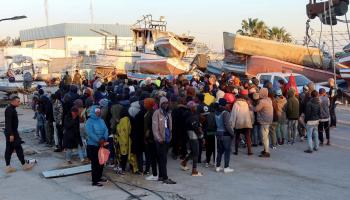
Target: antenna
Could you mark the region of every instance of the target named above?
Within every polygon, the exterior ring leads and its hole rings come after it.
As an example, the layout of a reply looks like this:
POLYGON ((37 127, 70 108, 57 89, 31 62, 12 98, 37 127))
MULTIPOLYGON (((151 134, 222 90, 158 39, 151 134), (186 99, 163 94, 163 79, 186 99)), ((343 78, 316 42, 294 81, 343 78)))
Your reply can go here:
POLYGON ((93 14, 93 0, 90 0, 90 17, 91 23, 92 25, 94 20, 93 17, 94 19, 93 14))
POLYGON ((50 25, 49 24, 48 17, 48 0, 44 0, 45 12, 46 22, 46 26, 50 25))

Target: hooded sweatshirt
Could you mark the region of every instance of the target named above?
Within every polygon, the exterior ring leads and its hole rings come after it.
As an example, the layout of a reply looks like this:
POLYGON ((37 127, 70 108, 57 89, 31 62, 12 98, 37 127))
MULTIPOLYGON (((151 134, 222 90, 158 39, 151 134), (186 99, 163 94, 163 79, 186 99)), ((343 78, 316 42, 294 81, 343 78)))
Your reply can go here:
POLYGON ((286 109, 286 115, 288 120, 297 120, 299 117, 299 102, 297 98, 295 96, 295 91, 292 89, 291 88, 288 92, 288 97, 286 109))
POLYGON ((155 141, 160 142, 164 142, 166 137, 166 129, 167 127, 170 131, 170 138, 169 138, 171 141, 172 124, 172 120, 171 113, 169 112, 165 112, 161 109, 161 105, 166 102, 168 102, 168 100, 166 97, 161 97, 159 106, 160 108, 155 111, 152 117, 152 128, 155 141))
POLYGON ((250 111, 249 106, 246 100, 242 99, 238 99, 233 106, 230 120, 232 124, 232 127, 235 129, 252 128, 253 120, 254 117, 252 112, 250 111))
POLYGON ((307 104, 305 112, 305 122, 310 125, 314 125, 318 124, 318 122, 320 118, 320 110, 321 112, 320 105, 320 101, 318 97, 314 97, 316 98, 312 98, 307 104))
POLYGON ((85 128, 86 134, 87 132, 88 138, 87 143, 88 145, 99 146, 99 142, 101 139, 106 140, 108 139, 108 131, 107 127, 105 123, 101 118, 96 116, 95 111, 97 107, 96 106, 92 106, 90 110, 89 118, 86 123, 85 128))
POLYGON ((268 89, 266 88, 262 88, 259 94, 261 99, 260 100, 258 104, 255 108, 254 111, 258 112, 257 113, 257 120, 260 124, 265 125, 271 124, 273 121, 273 107, 271 99, 268 96, 268 89))

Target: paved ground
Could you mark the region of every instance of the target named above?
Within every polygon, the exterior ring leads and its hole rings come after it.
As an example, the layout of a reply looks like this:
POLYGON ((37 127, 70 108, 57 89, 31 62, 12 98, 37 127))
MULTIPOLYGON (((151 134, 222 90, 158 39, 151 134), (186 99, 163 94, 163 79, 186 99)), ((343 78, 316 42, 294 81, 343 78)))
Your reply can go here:
MULTIPOLYGON (((298 143, 293 146, 284 146, 272 151, 272 158, 265 160, 256 156, 262 147, 254 148, 255 155, 249 158, 245 153, 245 149, 241 149, 240 156, 231 156, 231 166, 235 169, 234 173, 228 175, 214 172, 214 168, 199 168, 204 173, 204 177, 191 177, 188 172, 184 172, 179 169, 178 161, 174 161, 169 156, 169 176, 179 183, 175 185, 166 185, 155 182, 146 182, 141 176, 128 175, 124 177, 117 176, 108 169, 106 174, 113 180, 116 185, 110 182, 103 188, 90 187, 90 174, 83 174, 69 177, 53 179, 44 179, 41 175, 42 171, 65 166, 62 154, 54 153, 49 149, 37 144, 30 130, 34 127, 34 122, 31 118, 32 114, 30 110, 19 109, 20 117, 20 129, 25 131, 22 135, 27 144, 23 146, 27 152, 33 150, 39 153, 27 157, 38 159, 38 164, 31 172, 24 172, 20 170, 20 165, 15 155, 12 164, 18 168, 18 172, 9 175, 3 173, 4 165, 3 155, 0 157, 0 200, 9 200, 30 199, 41 200, 48 199, 52 200, 61 199, 69 200, 96 199, 137 199, 206 199, 210 200, 233 199, 258 200, 285 199, 320 200, 324 199, 341 200, 349 199, 350 195, 350 145, 349 129, 350 125, 350 111, 344 107, 337 112, 341 123, 337 128, 331 130, 332 146, 321 147, 319 151, 310 155, 303 152, 306 148, 306 142, 298 143), (127 185, 123 183, 133 184, 134 186, 127 185), (125 191, 117 187, 122 187, 125 191)), ((4 138, 2 133, 0 139, 0 155, 4 153, 4 138)), ((3 114, 0 118, 0 127, 3 125, 3 114)), ((0 109, 1 114, 5 110, 0 109)))

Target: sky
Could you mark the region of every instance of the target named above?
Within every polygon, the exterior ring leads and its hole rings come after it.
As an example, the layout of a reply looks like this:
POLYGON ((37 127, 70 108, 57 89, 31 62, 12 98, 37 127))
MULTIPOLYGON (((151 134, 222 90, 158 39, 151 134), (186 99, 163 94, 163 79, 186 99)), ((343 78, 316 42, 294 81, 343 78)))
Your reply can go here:
MULTIPOLYGON (((178 34, 185 33, 189 33, 196 37, 197 41, 204 42, 211 48, 218 50, 222 50, 223 46, 222 41, 222 34, 224 31, 231 32, 235 32, 240 28, 242 19, 253 18, 258 18, 266 22, 267 26, 273 26, 284 27, 296 40, 302 40, 305 34, 305 23, 307 19, 306 12, 306 5, 310 0, 215 0, 92 0, 94 23, 118 24, 134 24, 143 14, 152 14, 155 19, 164 15, 168 24, 167 29, 178 34)), ((0 19, 20 15, 25 15, 29 18, 16 21, 6 21, 0 22, 0 39, 8 36, 15 37, 19 37, 19 31, 22 30, 46 25, 44 0, 1 0, 0 15, 0 19)), ((48 0, 48 14, 49 24, 68 23, 91 23, 90 10, 90 0, 48 0)), ((315 31, 320 30, 320 20, 317 18, 312 21, 311 26, 315 31)), ((346 26, 343 24, 335 27, 335 31, 346 31, 346 26)), ((330 31, 329 27, 323 26, 323 31, 330 31)))

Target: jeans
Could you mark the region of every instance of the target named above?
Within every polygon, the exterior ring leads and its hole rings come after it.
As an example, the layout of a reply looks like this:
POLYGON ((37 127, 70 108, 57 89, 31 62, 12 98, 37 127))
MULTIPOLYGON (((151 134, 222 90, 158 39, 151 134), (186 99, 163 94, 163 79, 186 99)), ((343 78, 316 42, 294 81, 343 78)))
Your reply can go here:
POLYGON ((262 140, 262 138, 260 130, 261 129, 260 125, 257 124, 253 126, 252 142, 254 145, 258 145, 262 140))
MULTIPOLYGON (((79 144, 78 147, 78 154, 81 161, 84 160, 85 156, 86 157, 85 153, 83 149, 79 144)), ((72 153, 73 153, 73 149, 66 149, 66 154, 65 152, 66 156, 66 161, 71 161, 72 153)))
POLYGON ((166 180, 168 179, 167 172, 167 156, 168 152, 169 144, 164 142, 162 144, 158 142, 156 142, 156 146, 159 159, 159 178, 164 179, 162 180, 166 180))
POLYGON ((190 154, 187 155, 185 159, 186 163, 190 158, 191 160, 192 158, 193 162, 192 168, 195 169, 197 168, 199 149, 199 140, 197 139, 190 139, 189 142, 191 151, 190 154))
POLYGON ((295 142, 296 138, 298 134, 298 120, 288 120, 288 129, 289 139, 291 142, 295 142))
POLYGON ((318 129, 318 125, 308 125, 307 123, 306 127, 307 133, 307 139, 309 150, 318 149, 319 147, 318 129))
POLYGON ((321 122, 320 120, 318 127, 318 134, 320 143, 322 143, 323 145, 324 140, 323 136, 323 132, 324 130, 326 134, 326 138, 327 140, 331 139, 329 137, 330 130, 329 129, 329 121, 321 122))
POLYGON ((231 136, 218 136, 217 139, 217 154, 216 167, 220 167, 221 165, 221 161, 223 153, 224 155, 224 166, 225 168, 229 167, 230 158, 231 150, 231 144, 232 140, 231 136))
POLYGON ((46 139, 45 126, 38 126, 39 131, 41 139, 41 142, 46 142, 46 139))
POLYGON ((277 141, 276 132, 277 122, 274 122, 270 125, 269 130, 269 137, 271 142, 270 142, 273 146, 277 146, 277 141))
POLYGON ((264 147, 264 152, 268 153, 270 152, 269 149, 269 129, 270 125, 268 124, 262 124, 261 127, 260 131, 261 131, 262 138, 264 147))
POLYGON ((287 131, 288 128, 286 123, 280 122, 277 125, 276 129, 276 133, 278 140, 284 139, 287 143, 288 140, 288 136, 287 131))

